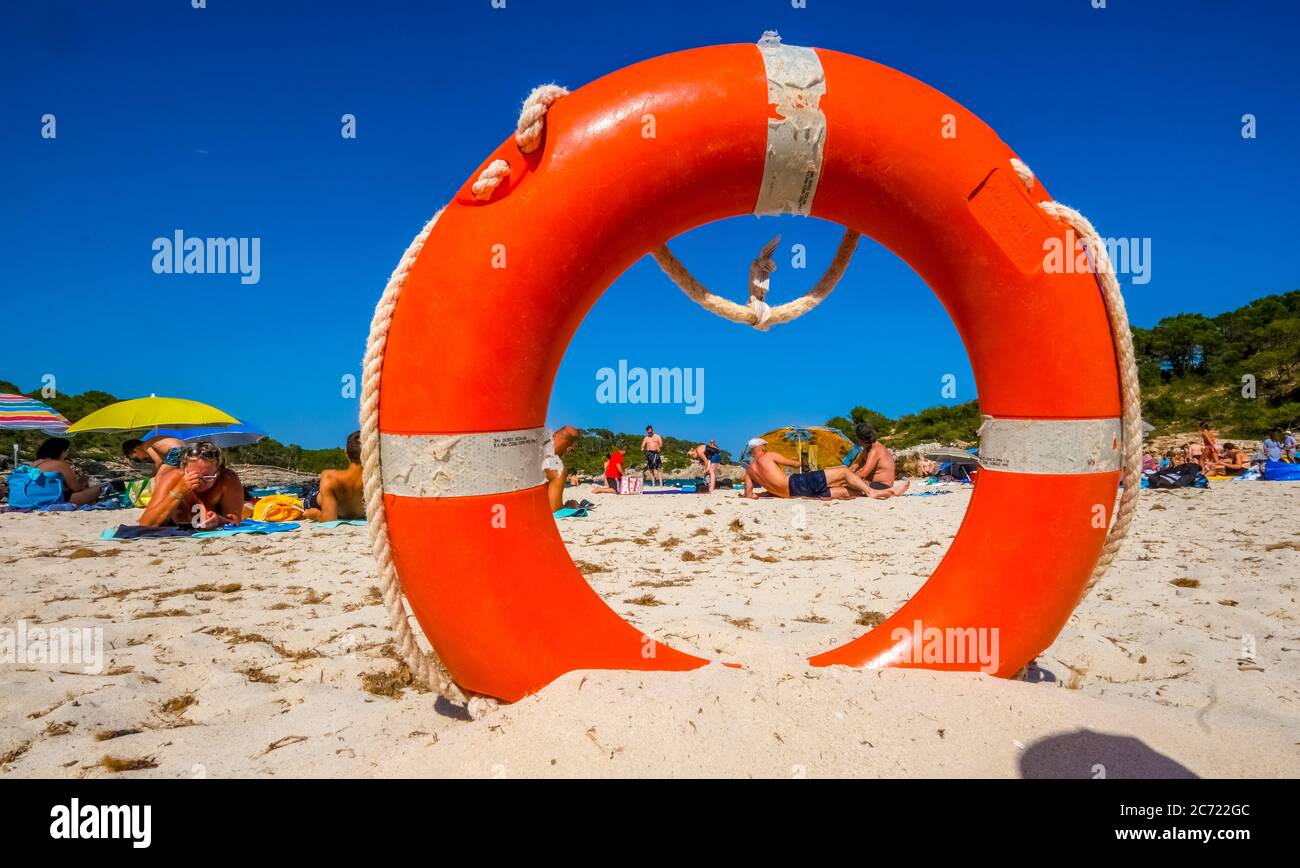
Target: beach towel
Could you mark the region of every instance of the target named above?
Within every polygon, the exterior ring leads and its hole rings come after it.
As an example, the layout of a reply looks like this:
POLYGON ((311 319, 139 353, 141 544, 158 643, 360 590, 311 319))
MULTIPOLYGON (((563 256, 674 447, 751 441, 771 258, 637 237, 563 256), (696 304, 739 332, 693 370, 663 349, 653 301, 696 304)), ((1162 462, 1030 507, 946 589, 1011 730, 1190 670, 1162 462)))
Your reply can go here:
POLYGON ((588 516, 588 512, 585 508, 577 509, 565 507, 558 510, 553 513, 554 518, 558 519, 565 518, 584 518, 588 516))
POLYGON ((126 540, 148 538, 186 537, 192 536, 195 532, 190 528, 183 528, 172 526, 154 527, 125 525, 121 525, 116 528, 108 528, 101 532, 100 539, 105 540, 126 540))
POLYGON ((64 482, 61 473, 42 471, 29 465, 24 464, 18 466, 8 474, 9 506, 19 509, 37 509, 59 503, 64 501, 64 482))
POLYGON ((256 521, 245 519, 239 525, 215 530, 197 532, 193 534, 194 538, 212 538, 225 537, 242 534, 267 534, 294 531, 300 528, 300 524, 292 522, 280 522, 256 521))
POLYGON ((316 527, 326 528, 330 529, 345 525, 352 526, 367 526, 367 519, 341 519, 325 522, 316 523, 316 527))
POLYGON ((183 537, 202 539, 231 536, 239 534, 266 534, 291 531, 299 529, 300 525, 296 523, 259 522, 244 520, 240 525, 211 531, 197 531, 188 527, 164 526, 156 527, 121 525, 115 529, 109 528, 101 532, 100 539, 130 540, 135 539, 183 537))

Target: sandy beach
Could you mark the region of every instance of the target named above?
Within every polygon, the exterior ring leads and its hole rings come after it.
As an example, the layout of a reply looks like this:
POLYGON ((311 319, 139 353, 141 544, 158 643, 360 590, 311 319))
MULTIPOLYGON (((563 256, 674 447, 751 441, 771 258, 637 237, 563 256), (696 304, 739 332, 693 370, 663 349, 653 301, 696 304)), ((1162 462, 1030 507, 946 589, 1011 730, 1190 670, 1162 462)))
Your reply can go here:
POLYGON ((136 511, 0 516, 0 627, 99 627, 105 644, 102 672, 29 661, 0 663, 0 777, 464 776, 469 777, 598 776, 885 777, 908 776, 1071 777, 1295 776, 1300 773, 1300 553, 1292 537, 1300 486, 1282 483, 1218 483, 1208 491, 1143 492, 1135 528, 1113 568, 1022 682, 965 674, 806 668, 800 658, 840 643, 899 608, 942 558, 970 499, 969 488, 939 486, 944 495, 876 501, 810 502, 746 501, 732 494, 597 498, 591 517, 560 522, 573 560, 612 607, 662 642, 709 657, 743 662, 742 671, 713 666, 691 673, 572 672, 538 694, 470 722, 459 708, 411 686, 394 654, 364 527, 306 527, 295 533, 207 540, 100 541, 103 527, 133 521, 136 511))

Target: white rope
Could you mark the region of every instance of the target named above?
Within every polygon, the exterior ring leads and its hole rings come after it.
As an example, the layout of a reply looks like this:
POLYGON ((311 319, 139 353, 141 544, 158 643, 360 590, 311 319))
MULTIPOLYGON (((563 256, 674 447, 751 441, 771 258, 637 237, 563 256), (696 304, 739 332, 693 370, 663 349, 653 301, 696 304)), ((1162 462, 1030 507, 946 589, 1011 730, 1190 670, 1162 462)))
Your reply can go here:
POLYGON ((384 603, 397 638, 399 651, 415 678, 452 701, 463 703, 465 698, 435 654, 428 654, 419 646, 405 611, 401 583, 393 560, 386 519, 380 460, 379 415, 380 384, 388 333, 397 302, 410 270, 423 247, 429 233, 441 215, 439 210, 428 222, 407 248, 393 272, 375 309, 363 364, 360 416, 364 494, 372 550, 377 561, 384 603))
MULTIPOLYGON (((540 145, 544 130, 546 114, 553 103, 570 92, 565 88, 554 84, 546 84, 536 87, 524 101, 516 126, 515 141, 522 154, 532 154, 540 145)), ((481 201, 487 201, 499 185, 510 176, 510 166, 504 159, 497 159, 487 166, 472 185, 471 190, 475 198, 481 201)))
MULTIPOLYGON (((1078 211, 1056 201, 1042 201, 1037 204, 1047 214, 1070 225, 1078 235, 1092 264, 1107 312, 1116 353, 1121 395, 1122 453, 1121 478, 1123 489, 1099 559, 1084 591, 1085 596, 1102 577, 1115 558, 1131 526, 1140 491, 1141 446, 1142 442, 1140 388, 1131 331, 1120 286, 1106 246, 1092 223, 1078 211)), ((1032 190, 1036 176, 1028 166, 1017 158, 1011 158, 1011 165, 1027 190, 1032 190)))
POLYGON ((497 159, 490 163, 483 171, 472 185, 471 190, 476 199, 485 201, 490 197, 500 183, 510 176, 510 166, 504 159, 497 159))
MULTIPOLYGON (((420 647, 405 610, 401 582, 393 559, 385 512, 380 451, 379 412, 380 386, 388 333, 398 300, 410 270, 418 257, 430 232, 441 215, 440 210, 428 222, 407 248, 390 277, 374 312, 363 364, 363 380, 360 410, 364 494, 372 549, 378 564, 382 594, 392 628, 396 634, 400 653, 415 678, 451 701, 464 703, 470 717, 477 719, 497 705, 494 699, 476 695, 469 698, 454 681, 435 652, 426 652, 420 647)), ((542 140, 546 113, 552 103, 569 93, 563 88, 552 84, 536 87, 525 101, 517 124, 516 143, 524 154, 534 152, 542 140)), ((470 188, 478 200, 487 200, 499 184, 510 176, 509 163, 499 158, 488 165, 470 188)))
POLYGON ((518 121, 515 138, 517 145, 522 153, 529 154, 533 152, 540 146, 547 112, 552 104, 569 93, 566 88, 552 83, 537 86, 524 101, 518 121))
POLYGON ((770 286, 770 275, 777 268, 772 256, 780 236, 768 243, 750 266, 750 293, 747 305, 741 305, 712 293, 701 284, 664 244, 651 251, 651 255, 668 277, 694 301, 707 310, 734 322, 750 325, 763 332, 775 325, 792 321, 812 310, 832 291, 843 276, 853 256, 862 234, 848 228, 828 269, 808 293, 799 298, 773 308, 766 303, 766 294, 770 286))

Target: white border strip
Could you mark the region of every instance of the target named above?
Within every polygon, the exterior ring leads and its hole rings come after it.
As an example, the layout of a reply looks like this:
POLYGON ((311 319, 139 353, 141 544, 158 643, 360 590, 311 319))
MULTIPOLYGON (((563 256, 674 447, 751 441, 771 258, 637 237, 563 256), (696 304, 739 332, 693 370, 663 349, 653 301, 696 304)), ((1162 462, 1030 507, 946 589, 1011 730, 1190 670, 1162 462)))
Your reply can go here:
POLYGON ((810 214, 822 167, 826 134, 826 119, 818 103, 826 91, 824 71, 816 52, 810 48, 782 45, 778 35, 768 32, 758 44, 765 66, 768 88, 768 102, 775 106, 779 119, 768 118, 767 144, 763 177, 754 211, 755 215, 810 214))
POLYGON ((543 427, 513 431, 466 434, 425 435, 379 434, 383 491, 387 494, 423 498, 464 497, 507 493, 531 488, 544 483, 543 462, 548 438, 543 427))
POLYGON ((1120 471, 1122 463, 1122 420, 1117 418, 1073 420, 1035 419, 1000 419, 986 416, 980 430, 980 465, 990 470, 1032 474, 1081 474, 1120 471))

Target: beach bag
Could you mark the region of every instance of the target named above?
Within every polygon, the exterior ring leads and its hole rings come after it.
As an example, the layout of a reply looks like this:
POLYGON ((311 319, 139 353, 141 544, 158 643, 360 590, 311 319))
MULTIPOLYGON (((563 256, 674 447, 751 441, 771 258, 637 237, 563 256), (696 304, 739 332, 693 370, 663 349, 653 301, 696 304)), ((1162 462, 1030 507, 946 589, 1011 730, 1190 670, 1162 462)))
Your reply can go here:
POLYGON ((46 472, 25 464, 17 467, 8 475, 9 503, 10 508, 35 509, 51 506, 64 500, 64 484, 62 474, 55 472, 46 472))
POLYGON ((1169 489, 1187 487, 1208 487, 1208 480, 1202 484, 1198 485, 1198 478, 1205 479, 1200 466, 1194 463, 1185 463, 1148 477, 1148 487, 1154 489, 1169 489))
POLYGON ((621 495, 642 494, 642 479, 638 477, 625 476, 620 478, 618 493, 621 495))
POLYGON ((252 512, 252 519, 256 521, 273 522, 295 521, 302 518, 304 514, 302 502, 298 497, 285 494, 276 494, 258 499, 254 505, 252 512))
POLYGON ((1270 481, 1300 481, 1300 465, 1277 461, 1268 460, 1265 464, 1262 479, 1270 481))
POLYGON ((127 507, 146 507, 150 502, 153 494, 155 477, 147 479, 126 481, 122 497, 123 505, 127 507))

